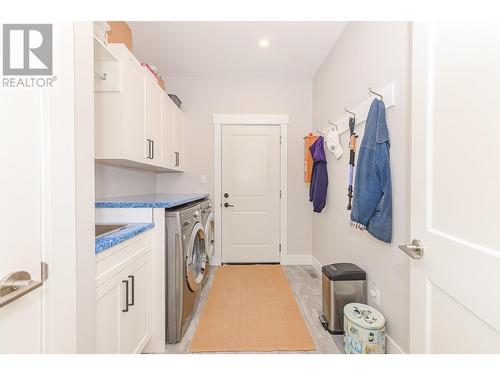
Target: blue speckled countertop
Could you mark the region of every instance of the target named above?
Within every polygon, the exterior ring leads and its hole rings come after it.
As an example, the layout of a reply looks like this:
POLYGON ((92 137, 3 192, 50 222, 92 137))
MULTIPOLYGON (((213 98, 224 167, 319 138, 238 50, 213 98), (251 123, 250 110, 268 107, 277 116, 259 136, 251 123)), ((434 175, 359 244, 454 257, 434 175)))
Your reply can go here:
POLYGON ((107 235, 99 237, 95 239, 95 254, 99 253, 131 238, 154 227, 154 223, 138 223, 136 224, 130 224, 125 228, 119 231, 111 233, 107 235))
POLYGON ((140 195, 121 197, 100 199, 96 201, 95 206, 97 208, 171 208, 208 197, 208 193, 164 193, 162 194, 156 194, 140 195))

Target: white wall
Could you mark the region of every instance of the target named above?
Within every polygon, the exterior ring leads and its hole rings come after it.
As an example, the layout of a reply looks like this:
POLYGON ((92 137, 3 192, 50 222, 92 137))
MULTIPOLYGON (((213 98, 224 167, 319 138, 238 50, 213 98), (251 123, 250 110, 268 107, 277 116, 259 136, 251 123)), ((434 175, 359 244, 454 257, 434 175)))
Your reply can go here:
MULTIPOLYGON (((322 265, 337 262, 354 262, 367 271, 369 283, 374 282, 381 292, 380 309, 387 319, 387 334, 405 351, 409 351, 409 258, 397 248, 398 244, 409 242, 410 206, 410 141, 411 33, 410 23, 350 22, 329 55, 314 77, 313 90, 313 119, 315 128, 326 128, 328 119, 334 120, 342 116, 344 105, 353 107, 368 97, 368 86, 381 87, 392 81, 396 81, 396 106, 387 110, 387 121, 391 139, 391 164, 393 195, 393 239, 390 245, 376 240, 366 232, 362 232, 349 226, 349 214, 347 210, 348 132, 342 136, 342 145, 345 155, 337 161, 328 153, 328 170, 330 183, 328 190, 327 205, 323 213, 313 215, 313 256, 322 265)), ((387 349, 391 352, 398 350, 389 339, 387 349)), ((357 130, 361 140, 365 126, 359 126, 357 130)))
POLYGON ((95 193, 96 199, 114 197, 155 193, 156 191, 156 176, 155 172, 137 169, 116 167, 95 163, 95 193))
POLYGON ((75 22, 74 27, 74 54, 75 62, 74 66, 75 84, 75 165, 76 237, 77 327, 77 353, 95 353, 96 296, 95 279, 95 255, 93 250, 95 246, 95 239, 94 214, 95 210, 94 185, 94 124, 93 107, 94 103, 93 68, 94 64, 93 47, 93 22, 75 22))
POLYGON ((291 116, 288 132, 288 255, 311 255, 312 232, 311 223, 311 209, 308 199, 307 188, 303 181, 303 136, 310 132, 312 115, 312 84, 311 79, 229 78, 171 77, 166 80, 168 92, 176 93, 183 102, 183 110, 185 114, 184 132, 185 162, 185 174, 157 174, 158 192, 208 192, 213 196, 213 161, 214 155, 212 113, 253 113, 266 114, 287 113, 291 116), (207 175, 207 184, 201 184, 201 175, 207 175))

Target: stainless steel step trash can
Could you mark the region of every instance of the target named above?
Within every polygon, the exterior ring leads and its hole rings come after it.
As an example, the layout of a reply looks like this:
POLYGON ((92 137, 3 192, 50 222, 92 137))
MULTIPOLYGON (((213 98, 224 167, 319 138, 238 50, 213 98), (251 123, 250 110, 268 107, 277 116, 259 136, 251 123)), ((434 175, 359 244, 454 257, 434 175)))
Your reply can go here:
POLYGON ((333 334, 344 334, 344 323, 343 314, 344 306, 350 303, 356 302, 366 304, 367 285, 366 280, 366 272, 356 265, 352 263, 335 263, 322 267, 322 309, 323 315, 319 317, 322 324, 326 330, 333 334))

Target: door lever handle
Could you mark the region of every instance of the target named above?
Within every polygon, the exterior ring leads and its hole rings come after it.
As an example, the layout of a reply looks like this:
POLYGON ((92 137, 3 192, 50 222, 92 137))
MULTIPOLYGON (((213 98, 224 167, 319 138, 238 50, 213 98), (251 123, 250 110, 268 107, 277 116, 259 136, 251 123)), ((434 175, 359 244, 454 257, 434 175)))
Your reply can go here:
POLYGON ((234 205, 232 205, 226 202, 225 204, 224 202, 224 207, 228 208, 229 207, 234 207, 234 205))
POLYGON ((40 287, 43 285, 43 281, 37 281, 31 280, 31 276, 28 272, 24 271, 17 271, 9 274, 3 278, 0 282, 0 308, 7 305, 23 296, 40 287))
POLYGON ((406 253, 408 255, 413 259, 420 259, 423 257, 424 253, 424 248, 422 242, 419 240, 414 239, 411 245, 399 245, 399 249, 406 253))

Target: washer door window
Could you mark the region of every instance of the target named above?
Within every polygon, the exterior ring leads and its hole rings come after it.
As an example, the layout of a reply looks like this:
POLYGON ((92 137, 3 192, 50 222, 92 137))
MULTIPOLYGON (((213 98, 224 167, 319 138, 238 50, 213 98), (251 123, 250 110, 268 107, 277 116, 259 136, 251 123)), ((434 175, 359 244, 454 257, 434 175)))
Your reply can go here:
POLYGON ((205 239, 206 247, 207 261, 210 262, 212 257, 214 253, 215 243, 215 234, 214 221, 214 217, 212 212, 210 212, 207 217, 207 219, 205 229, 205 234, 206 238, 205 239))
POLYGON ((187 284, 191 291, 196 291, 201 288, 203 279, 205 275, 206 264, 205 235, 202 225, 200 223, 196 223, 193 228, 188 245, 186 260, 187 284))

